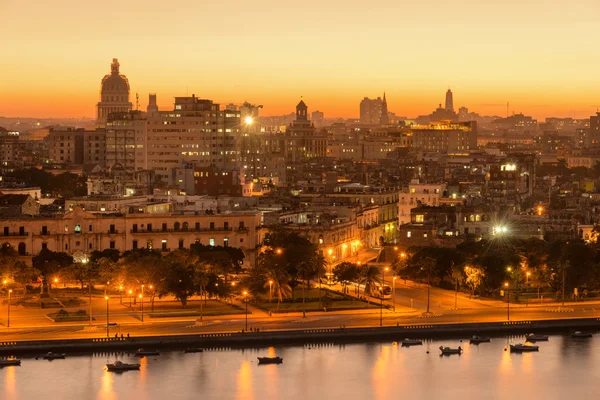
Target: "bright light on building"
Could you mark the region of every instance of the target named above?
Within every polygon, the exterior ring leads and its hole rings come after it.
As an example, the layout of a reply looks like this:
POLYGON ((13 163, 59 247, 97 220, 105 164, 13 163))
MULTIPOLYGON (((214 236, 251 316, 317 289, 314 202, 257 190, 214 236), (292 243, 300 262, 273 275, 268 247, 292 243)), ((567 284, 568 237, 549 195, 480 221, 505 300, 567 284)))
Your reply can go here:
POLYGON ((498 226, 494 227, 492 232, 494 236, 495 235, 500 235, 505 234, 508 232, 508 228, 505 226, 498 226))
POLYGON ((247 125, 251 125, 255 122, 254 121, 253 117, 249 116, 246 116, 244 120, 245 124, 247 125))

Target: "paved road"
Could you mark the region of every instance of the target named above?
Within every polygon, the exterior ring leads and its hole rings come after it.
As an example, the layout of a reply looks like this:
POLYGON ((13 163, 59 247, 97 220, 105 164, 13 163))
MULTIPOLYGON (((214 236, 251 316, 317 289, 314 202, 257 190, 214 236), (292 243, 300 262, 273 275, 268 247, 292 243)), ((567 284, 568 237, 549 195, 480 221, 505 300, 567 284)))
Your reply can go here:
MULTIPOLYGON (((380 321, 380 313, 375 310, 370 312, 354 313, 350 312, 309 314, 303 319, 301 315, 280 317, 258 317, 249 315, 248 324, 250 328, 258 328, 262 331, 323 328, 340 326, 355 327, 378 326, 380 321)), ((119 328, 111 328, 110 335, 121 332, 125 334, 129 333, 133 336, 188 334, 219 332, 238 332, 245 328, 245 316, 229 317, 223 318, 215 317, 205 318, 202 326, 196 326, 194 320, 147 321, 143 323, 121 323, 119 328)), ((425 318, 420 314, 394 313, 390 311, 383 311, 383 325, 427 324, 507 321, 506 309, 489 307, 469 310, 447 310, 442 314, 433 313, 433 316, 425 318)), ((91 332, 87 332, 83 323, 74 325, 60 326, 55 325, 24 328, 0 328, 0 341, 21 340, 105 337, 105 330, 100 327, 91 332)), ((556 308, 532 307, 511 308, 510 316, 512 321, 542 319, 600 317, 600 309, 584 305, 571 306, 568 312, 555 312, 556 308)))

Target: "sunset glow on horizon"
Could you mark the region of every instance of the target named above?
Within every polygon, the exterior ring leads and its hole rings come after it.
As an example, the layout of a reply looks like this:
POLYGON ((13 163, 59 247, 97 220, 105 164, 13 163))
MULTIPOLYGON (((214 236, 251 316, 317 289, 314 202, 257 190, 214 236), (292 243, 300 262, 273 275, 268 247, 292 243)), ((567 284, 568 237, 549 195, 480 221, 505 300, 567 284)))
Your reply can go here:
POLYGON ((3 58, 1 62, 0 117, 95 117, 101 79, 109 72, 112 58, 119 58, 122 73, 129 79, 134 107, 136 91, 140 97, 140 110, 147 106, 148 93, 157 93, 160 109, 171 109, 174 96, 194 95, 223 104, 248 102, 264 105, 262 115, 290 114, 302 96, 311 111, 322 110, 326 117, 358 117, 361 98, 387 95, 388 109, 400 116, 413 117, 429 113, 443 102, 446 89, 452 88, 456 108, 463 106, 483 115, 506 116, 506 103, 510 101, 510 112, 522 112, 540 119, 549 116, 587 118, 600 106, 599 53, 597 49, 597 18, 600 7, 596 0, 532 0, 527 3, 511 0, 495 5, 473 0, 458 0, 451 3, 439 0, 414 1, 382 0, 371 3, 338 0, 297 2, 266 0, 222 3, 183 0, 173 4, 149 0, 143 3, 108 0, 103 2, 6 0, 0 3, 3 58))

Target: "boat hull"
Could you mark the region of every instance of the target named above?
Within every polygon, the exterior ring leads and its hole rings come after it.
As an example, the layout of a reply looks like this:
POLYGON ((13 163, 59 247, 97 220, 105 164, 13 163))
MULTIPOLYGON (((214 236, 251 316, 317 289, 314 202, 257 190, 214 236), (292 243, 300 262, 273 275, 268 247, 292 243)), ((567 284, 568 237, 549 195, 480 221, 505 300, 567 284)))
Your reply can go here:
POLYGON ((261 364, 279 364, 283 363, 283 359, 279 357, 272 357, 274 358, 268 357, 257 357, 258 359, 258 363, 261 364))

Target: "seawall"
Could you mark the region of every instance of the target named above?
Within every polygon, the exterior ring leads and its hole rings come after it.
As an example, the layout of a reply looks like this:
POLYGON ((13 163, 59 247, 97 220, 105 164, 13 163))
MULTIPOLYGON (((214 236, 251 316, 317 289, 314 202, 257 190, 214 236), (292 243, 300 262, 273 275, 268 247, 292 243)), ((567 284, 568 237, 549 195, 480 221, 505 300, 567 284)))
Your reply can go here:
POLYGON ((215 333, 183 335, 133 337, 129 339, 105 338, 19 341, 0 341, 0 355, 10 355, 22 353, 41 353, 49 351, 74 352, 117 351, 135 350, 142 347, 147 349, 195 347, 208 348, 267 346, 279 344, 298 344, 320 342, 361 342, 373 340, 400 340, 404 338, 425 338, 448 337, 467 338, 472 335, 513 335, 534 332, 542 333, 563 332, 578 330, 600 330, 600 318, 581 318, 574 319, 539 320, 527 321, 479 323, 451 324, 421 324, 379 327, 357 328, 332 328, 270 331, 247 333, 215 333))

